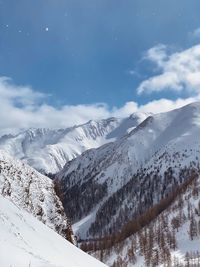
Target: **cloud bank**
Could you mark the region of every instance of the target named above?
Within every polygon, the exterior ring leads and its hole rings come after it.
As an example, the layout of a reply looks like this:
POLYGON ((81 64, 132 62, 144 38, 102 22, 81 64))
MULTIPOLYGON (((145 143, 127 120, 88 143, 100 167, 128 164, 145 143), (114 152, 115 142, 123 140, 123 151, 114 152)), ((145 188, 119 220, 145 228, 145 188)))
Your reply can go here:
POLYGON ((0 134, 8 133, 18 131, 19 129, 32 127, 37 128, 43 127, 54 128, 63 128, 84 123, 91 119, 96 120, 115 116, 116 117, 125 117, 135 112, 151 112, 155 113, 167 111, 184 105, 192 102, 196 100, 196 98, 179 99, 175 101, 165 99, 155 100, 144 105, 140 105, 133 101, 128 102, 123 106, 119 108, 114 107, 110 107, 105 104, 77 105, 65 105, 59 108, 54 107, 45 103, 45 101, 48 96, 42 93, 35 91, 30 87, 26 86, 17 86, 11 82, 13 81, 5 77, 0 77, 0 134))
POLYGON ((142 82, 137 89, 138 94, 158 92, 165 90, 169 90, 179 92, 186 92, 191 96, 185 99, 181 98, 175 100, 165 99, 154 100, 143 105, 140 105, 134 101, 127 102, 121 108, 111 107, 103 103, 74 105, 64 105, 59 108, 53 106, 46 103, 46 101, 49 96, 34 90, 28 86, 18 86, 13 83, 12 80, 6 77, 0 77, 0 134, 9 133, 20 129, 33 127, 34 128, 64 128, 73 126, 78 124, 82 124, 92 119, 97 120, 110 117, 126 117, 135 112, 149 112, 156 113, 165 112, 185 105, 195 101, 200 100, 200 45, 193 46, 189 49, 183 51, 170 54, 167 46, 160 44, 148 50, 144 59, 154 63, 159 74, 151 77, 142 82))

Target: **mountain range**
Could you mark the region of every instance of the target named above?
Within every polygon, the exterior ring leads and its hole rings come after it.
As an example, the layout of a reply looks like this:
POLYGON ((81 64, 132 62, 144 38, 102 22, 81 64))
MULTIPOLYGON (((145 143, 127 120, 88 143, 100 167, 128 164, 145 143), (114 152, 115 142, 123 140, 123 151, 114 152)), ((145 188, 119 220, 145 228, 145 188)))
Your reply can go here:
POLYGON ((61 170, 67 161, 71 160, 90 148, 96 148, 104 144, 115 140, 123 136, 126 132, 139 124, 142 120, 148 116, 148 114, 142 113, 137 113, 125 119, 111 118, 98 121, 90 121, 84 124, 64 129, 42 129, 40 128, 23 130, 14 135, 11 134, 0 137, 0 149, 5 151, 13 157, 21 160, 43 173, 50 174, 54 174, 61 170))
MULTIPOLYGON (((13 201, 23 216, 40 220, 41 227, 49 227, 48 231, 55 232, 76 245, 76 238, 80 248, 111 267, 153 266, 192 266, 193 263, 200 266, 200 222, 199 199, 200 189, 199 185, 200 165, 200 101, 177 109, 160 114, 136 113, 124 119, 111 118, 99 121, 90 121, 85 124, 65 129, 29 129, 21 131, 15 135, 8 135, 0 137, 0 188, 1 196, 12 205, 13 201)), ((100 263, 95 263, 94 267, 100 263)))

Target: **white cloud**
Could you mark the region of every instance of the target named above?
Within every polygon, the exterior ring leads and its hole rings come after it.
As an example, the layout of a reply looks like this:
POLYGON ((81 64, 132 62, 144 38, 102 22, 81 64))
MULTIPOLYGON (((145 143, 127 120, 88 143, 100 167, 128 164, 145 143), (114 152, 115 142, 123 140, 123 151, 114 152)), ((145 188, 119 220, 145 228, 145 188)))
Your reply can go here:
POLYGON ((163 45, 159 45, 150 49, 147 53, 145 58, 152 62, 156 64, 157 67, 160 72, 160 74, 154 76, 149 78, 141 83, 137 89, 139 94, 144 93, 151 93, 157 91, 170 90, 179 92, 186 91, 190 93, 196 94, 200 94, 200 45, 193 46, 192 48, 183 51, 170 54, 167 51, 167 47, 163 45))
POLYGON ((131 101, 126 103, 120 108, 115 108, 114 106, 110 112, 110 116, 121 118, 127 117, 128 116, 133 113, 138 111, 139 108, 137 103, 133 101, 131 101))
POLYGON ((198 98, 179 99, 175 101, 164 99, 152 101, 144 105, 140 105, 133 101, 128 102, 120 108, 114 107, 110 108, 105 104, 77 105, 65 105, 60 108, 56 108, 45 103, 45 99, 46 95, 35 91, 29 87, 17 86, 13 84, 11 80, 4 77, 5 78, 0 78, 0 134, 13 132, 23 128, 36 127, 62 128, 84 123, 91 119, 96 120, 115 116, 116 117, 125 117, 137 111, 157 113, 167 111, 179 107, 197 100, 198 98))
POLYGON ((167 50, 167 46, 163 44, 159 44, 154 47, 150 48, 147 52, 144 58, 145 59, 155 62, 156 62, 156 64, 160 67, 162 67, 164 62, 168 59, 167 50))
POLYGON ((198 97, 182 99, 180 98, 176 100, 163 99, 155 100, 148 103, 139 107, 139 110, 143 112, 151 112, 155 114, 158 113, 166 112, 174 109, 182 107, 186 105, 200 100, 200 96, 198 96, 198 97))
POLYGON ((31 105, 37 102, 37 100, 39 100, 45 97, 46 96, 42 93, 38 92, 32 90, 31 87, 25 86, 18 86, 14 84, 13 84, 11 79, 6 77, 0 77, 0 94, 1 100, 15 104, 17 103, 23 105, 31 105))

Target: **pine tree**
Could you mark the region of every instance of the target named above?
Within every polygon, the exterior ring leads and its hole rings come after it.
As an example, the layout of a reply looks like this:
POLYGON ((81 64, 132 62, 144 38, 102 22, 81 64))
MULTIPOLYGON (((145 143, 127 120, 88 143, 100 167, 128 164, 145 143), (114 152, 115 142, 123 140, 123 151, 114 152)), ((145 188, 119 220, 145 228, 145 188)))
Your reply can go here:
POLYGON ((194 215, 191 215, 190 223, 189 228, 189 235, 191 240, 194 240, 195 236, 196 238, 198 234, 198 229, 196 219, 195 220, 194 215))
POLYGON ((186 252, 185 256, 185 260, 186 264, 185 267, 190 267, 190 257, 189 252, 186 252))

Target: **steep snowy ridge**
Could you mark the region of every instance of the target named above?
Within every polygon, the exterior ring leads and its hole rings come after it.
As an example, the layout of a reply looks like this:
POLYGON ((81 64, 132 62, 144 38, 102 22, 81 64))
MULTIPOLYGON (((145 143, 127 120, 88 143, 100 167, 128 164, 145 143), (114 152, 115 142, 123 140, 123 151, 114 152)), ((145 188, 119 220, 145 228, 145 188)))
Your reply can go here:
POLYGON ((16 206, 13 202, 5 198, 0 195, 0 266, 3 267, 56 267, 105 267, 107 266, 93 258, 80 250, 56 233, 51 229, 40 222, 30 214, 16 206))
POLYGON ((142 121, 146 118, 148 114, 142 113, 136 113, 125 119, 110 118, 105 120, 95 121, 90 121, 82 125, 75 126, 70 128, 54 130, 50 129, 31 129, 25 130, 15 135, 8 135, 0 137, 0 148, 8 153, 12 156, 21 160, 43 173, 55 173, 61 170, 67 161, 71 160, 85 151, 92 148, 96 148, 106 143, 116 140, 138 125, 142 121))
POLYGON ((118 227, 122 226, 128 220, 130 220, 138 214, 159 201, 187 178, 187 172, 191 169, 198 169, 200 156, 200 103, 197 102, 176 110, 165 113, 150 116, 137 127, 121 138, 113 143, 107 144, 97 149, 93 149, 85 152, 80 156, 66 164, 64 168, 57 176, 57 180, 60 183, 61 193, 66 212, 72 219, 77 233, 83 238, 105 235, 113 232, 118 227), (81 198, 78 197, 81 191, 81 198))
POLYGON ((41 221, 48 226, 72 242, 73 237, 71 227, 69 222, 64 213, 62 204, 56 194, 54 188, 54 184, 49 178, 42 175, 29 166, 25 164, 18 160, 14 159, 3 151, 0 151, 0 194, 8 199, 12 200, 17 206, 26 210, 32 214, 41 221))

